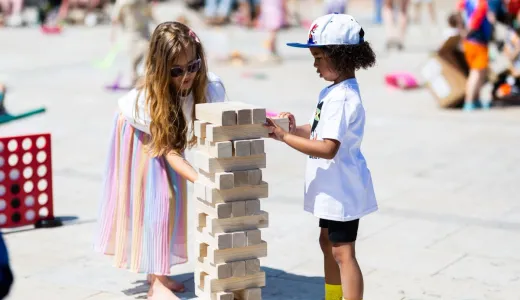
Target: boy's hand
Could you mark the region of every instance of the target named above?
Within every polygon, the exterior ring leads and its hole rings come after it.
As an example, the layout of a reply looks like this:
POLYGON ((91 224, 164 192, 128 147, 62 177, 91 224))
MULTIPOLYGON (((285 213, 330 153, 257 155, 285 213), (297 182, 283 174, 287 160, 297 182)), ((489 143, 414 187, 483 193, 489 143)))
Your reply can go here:
POLYGON ((293 114, 288 112, 283 112, 278 115, 278 118, 288 118, 289 120, 289 133, 293 134, 296 128, 296 123, 295 118, 293 114))
POLYGON ((283 138, 287 132, 285 131, 272 120, 273 119, 267 118, 266 120, 266 124, 264 124, 264 127, 268 129, 269 133, 269 137, 282 142, 283 138))

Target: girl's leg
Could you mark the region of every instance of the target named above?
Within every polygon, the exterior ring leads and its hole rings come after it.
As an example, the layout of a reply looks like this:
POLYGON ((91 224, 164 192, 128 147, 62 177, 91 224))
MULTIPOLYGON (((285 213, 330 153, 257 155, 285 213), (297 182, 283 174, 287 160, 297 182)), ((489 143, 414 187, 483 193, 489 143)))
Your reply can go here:
POLYGON ((334 243, 332 247, 332 253, 336 262, 339 266, 344 299, 353 300, 361 300, 363 297, 363 293, 364 285, 362 273, 361 271, 355 255, 355 241, 350 243, 334 243))
POLYGON ((0 8, 2 12, 3 15, 5 16, 9 15, 10 11, 10 1, 8 0, 0 0, 0 8))
POLYGON ((437 24, 437 18, 435 8, 434 0, 430 0, 427 6, 428 6, 428 8, 432 24, 437 24))
POLYGON ((328 228, 324 228, 321 226, 326 226, 327 220, 320 220, 320 224, 321 230, 319 240, 321 249, 323 253, 324 259, 325 292, 325 300, 333 300, 340 299, 342 295, 340 270, 338 265, 334 258, 332 251, 332 244, 329 239, 328 228))
POLYGON ((414 11, 413 22, 417 24, 420 23, 421 17, 422 0, 415 0, 413 4, 414 8, 414 11))

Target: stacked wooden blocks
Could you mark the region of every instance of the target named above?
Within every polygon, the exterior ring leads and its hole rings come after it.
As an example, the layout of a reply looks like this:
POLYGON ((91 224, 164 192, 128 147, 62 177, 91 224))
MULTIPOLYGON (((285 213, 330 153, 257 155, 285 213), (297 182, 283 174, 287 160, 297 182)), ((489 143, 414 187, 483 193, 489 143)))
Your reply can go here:
POLYGON ((266 167, 266 155, 264 149, 264 138, 268 136, 268 131, 262 126, 266 119, 265 109, 237 102, 196 104, 194 132, 198 139, 198 148, 195 154, 195 165, 199 173, 199 177, 194 186, 194 194, 196 198, 197 224, 196 234, 198 258, 195 274, 195 287, 197 296, 202 299, 215 300, 261 300, 261 287, 265 286, 265 273, 261 271, 259 258, 267 256, 267 243, 262 240, 260 228, 268 227, 268 213, 260 209, 260 199, 268 197, 268 184, 262 180, 262 169, 266 167))

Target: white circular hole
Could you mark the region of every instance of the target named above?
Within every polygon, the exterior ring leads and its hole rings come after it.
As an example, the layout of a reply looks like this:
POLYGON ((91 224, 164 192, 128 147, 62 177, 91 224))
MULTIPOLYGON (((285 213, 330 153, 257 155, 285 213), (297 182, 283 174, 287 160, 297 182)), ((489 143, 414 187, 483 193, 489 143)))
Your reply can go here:
POLYGON ((26 179, 28 179, 32 177, 33 175, 33 169, 30 167, 26 167, 23 171, 23 177, 26 179))
POLYGON ((0 182, 2 182, 5 178, 5 173, 2 171, 0 171, 0 182))
POLYGON ((0 143, 0 153, 3 152, 4 148, 4 145, 1 141, 0 143))
POLYGON ((25 165, 26 165, 30 164, 32 161, 33 157, 32 153, 28 152, 27 152, 23 155, 22 160, 25 165))
POLYGON ((45 137, 42 136, 40 137, 36 140, 36 145, 38 149, 42 149, 46 145, 46 141, 45 137))
POLYGON ((34 187, 34 185, 32 181, 26 181, 23 186, 24 191, 27 193, 31 193, 33 191, 34 187))
POLYGON ((6 192, 6 189, 4 185, 0 185, 0 196, 4 196, 6 192))
POLYGON ((20 171, 17 169, 12 169, 10 172, 9 176, 12 181, 15 181, 19 179, 20 177, 20 171))
POLYGON ((0 156, 0 167, 2 167, 3 166, 5 162, 4 158, 0 156))
POLYGON ((18 164, 18 161, 19 159, 17 154, 11 154, 8 159, 8 162, 9 166, 14 166, 18 164))
POLYGON ((7 205, 5 200, 1 199, 3 200, 0 200, 0 211, 1 211, 5 210, 6 206, 7 205))
POLYGON ((17 141, 13 139, 8 142, 7 147, 10 152, 12 152, 16 151, 18 147, 18 143, 17 141))
POLYGON ((48 185, 47 180, 45 179, 41 179, 38 183, 38 189, 39 191, 43 191, 47 189, 48 185))
POLYGON ((45 205, 47 203, 48 199, 48 197, 46 193, 43 193, 39 195, 38 199, 38 203, 41 205, 45 205))
POLYGON ((46 160, 47 156, 47 155, 44 151, 40 151, 39 153, 38 151, 36 158, 39 163, 43 163, 46 160))
POLYGON ((32 142, 30 138, 25 138, 22 142, 22 148, 25 150, 29 150, 32 146, 32 142))
POLYGON ((7 217, 3 214, 0 214, 0 225, 4 225, 7 221, 7 217))
POLYGON ((43 208, 40 208, 39 212, 39 216, 42 217, 47 217, 49 214, 49 212, 47 208, 45 207, 41 207, 43 208))
POLYGON ((46 175, 47 173, 47 167, 44 165, 40 165, 37 170, 37 173, 39 177, 42 177, 46 175))
POLYGON ((30 207, 34 205, 35 203, 35 198, 32 196, 27 196, 25 200, 25 205, 28 207, 30 207))
POLYGON ((34 210, 28 210, 25 215, 25 216, 28 221, 32 221, 34 219, 35 215, 35 214, 34 210))

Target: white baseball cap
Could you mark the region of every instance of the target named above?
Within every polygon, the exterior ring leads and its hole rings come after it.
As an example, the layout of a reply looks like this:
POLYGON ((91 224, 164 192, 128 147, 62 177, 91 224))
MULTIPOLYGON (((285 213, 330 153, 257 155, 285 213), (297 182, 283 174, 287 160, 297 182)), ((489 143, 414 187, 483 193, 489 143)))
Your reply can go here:
POLYGON ((339 14, 335 13, 322 16, 316 19, 312 24, 309 30, 308 39, 306 43, 287 43, 288 46, 302 48, 316 47, 330 45, 356 45, 364 42, 364 32, 361 26, 352 16, 345 14, 339 14))

